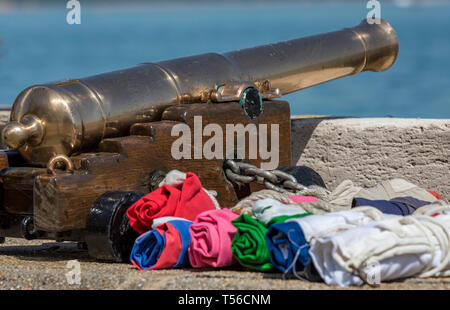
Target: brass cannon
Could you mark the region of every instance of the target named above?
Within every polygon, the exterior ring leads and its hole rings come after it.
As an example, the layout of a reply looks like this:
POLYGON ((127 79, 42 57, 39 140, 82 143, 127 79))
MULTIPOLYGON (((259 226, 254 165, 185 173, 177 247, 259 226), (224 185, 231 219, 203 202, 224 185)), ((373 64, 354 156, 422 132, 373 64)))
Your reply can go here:
MULTIPOLYGON (((171 147, 177 138, 173 133, 173 127, 182 123, 194 129, 194 120, 200 116, 205 124, 217 124, 224 128, 229 124, 261 124, 278 126, 279 166, 291 166, 289 103, 273 99, 331 80, 365 71, 384 71, 394 63, 398 52, 398 44, 395 30, 385 21, 370 26, 364 19, 358 26, 328 33, 219 54, 210 53, 153 63, 144 63, 131 68, 89 77, 32 86, 21 92, 14 103, 9 123, 2 130, 2 141, 9 149, 0 152, 0 172, 2 199, 0 210, 0 237, 48 238, 86 242, 90 254, 94 257, 119 261, 127 259, 128 243, 136 237, 130 232, 120 232, 120 227, 127 224, 123 212, 137 199, 151 190, 162 173, 174 169, 195 172, 200 178, 204 187, 217 192, 217 198, 222 207, 230 207, 247 194, 262 187, 257 184, 236 185, 229 181, 223 171, 224 159, 237 155, 226 153, 223 158, 207 158, 192 156, 177 158, 171 156, 171 147)), ((248 143, 247 150, 239 159, 257 165, 264 163, 262 156, 251 157, 248 143)), ((247 135, 260 135, 258 130, 247 135)))

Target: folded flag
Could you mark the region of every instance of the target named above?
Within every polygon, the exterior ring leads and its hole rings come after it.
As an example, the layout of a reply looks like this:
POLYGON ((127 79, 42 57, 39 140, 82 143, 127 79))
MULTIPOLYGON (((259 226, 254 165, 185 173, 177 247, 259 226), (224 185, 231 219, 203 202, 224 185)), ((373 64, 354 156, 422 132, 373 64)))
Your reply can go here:
POLYGON ((290 199, 296 203, 304 202, 305 203, 317 202, 318 200, 318 198, 314 196, 305 196, 291 195, 293 196, 289 196, 289 200, 290 199))
POLYGON ((298 218, 306 216, 312 213, 307 213, 300 207, 293 205, 287 205, 282 203, 277 200, 269 198, 260 200, 256 201, 252 208, 252 212, 256 219, 267 227, 271 225, 276 223, 280 223, 292 218, 298 218))
POLYGON ((141 235, 136 239, 130 255, 130 260, 139 270, 148 270, 183 267, 189 266, 188 251, 190 240, 189 227, 193 222, 181 220, 173 220, 162 224, 151 230, 141 235))
POLYGON ((162 217, 171 216, 184 218, 193 221, 197 215, 204 211, 216 209, 212 200, 202 187, 200 180, 195 174, 188 172, 183 183, 171 185, 164 185, 143 197, 133 204, 127 211, 127 215, 129 219, 130 226, 138 233, 142 234, 150 230, 154 219, 162 217))
POLYGON ((231 243, 238 229, 230 222, 240 216, 227 209, 205 211, 199 214, 189 229, 191 235, 189 251, 189 259, 192 266, 196 268, 207 267, 220 267, 229 266, 236 262, 232 254, 231 247, 231 243))
POLYGON ((238 229, 232 241, 231 246, 232 254, 242 266, 261 271, 267 271, 273 268, 265 240, 265 233, 267 232, 267 228, 261 223, 247 214, 243 214, 231 222, 238 229))
POLYGON ((153 225, 152 223, 151 229, 155 229, 156 227, 161 225, 167 222, 175 220, 191 222, 193 222, 186 219, 177 217, 170 216, 166 216, 168 217, 155 218, 153 221, 153 225))
POLYGON ((419 208, 430 204, 430 202, 417 199, 413 197, 397 197, 390 200, 371 200, 363 198, 354 198, 352 204, 352 208, 366 206, 374 207, 375 208, 386 214, 401 215, 405 216, 411 214, 419 208))
POLYGON ((287 222, 276 224, 270 226, 265 236, 266 242, 270 257, 270 260, 273 265, 284 273, 288 273, 300 271, 304 269, 310 259, 309 252, 309 246, 305 239, 302 229, 297 222, 287 222))
POLYGON ((443 200, 443 197, 439 194, 433 191, 429 190, 428 191, 429 193, 433 195, 436 199, 441 200, 443 200))

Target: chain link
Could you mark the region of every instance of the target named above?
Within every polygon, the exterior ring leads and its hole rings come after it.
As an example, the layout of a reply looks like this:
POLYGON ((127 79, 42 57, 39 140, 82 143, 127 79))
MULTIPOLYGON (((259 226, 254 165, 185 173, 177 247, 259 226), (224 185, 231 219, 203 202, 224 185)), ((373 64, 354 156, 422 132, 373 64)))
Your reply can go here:
POLYGON ((309 189, 307 187, 297 182, 294 176, 280 170, 263 170, 251 164, 229 159, 225 161, 224 169, 226 177, 232 182, 240 184, 247 184, 253 182, 264 184, 267 189, 275 190, 275 191, 283 193, 300 191, 309 189))

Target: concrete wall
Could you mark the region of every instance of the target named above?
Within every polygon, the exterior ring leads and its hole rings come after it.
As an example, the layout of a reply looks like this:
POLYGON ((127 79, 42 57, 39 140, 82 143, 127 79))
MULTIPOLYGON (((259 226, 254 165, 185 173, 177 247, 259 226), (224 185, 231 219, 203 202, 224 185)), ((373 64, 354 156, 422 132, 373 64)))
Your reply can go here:
POLYGON ((329 188, 334 189, 342 180, 349 179, 362 186, 372 186, 382 180, 399 177, 425 188, 436 191, 449 200, 450 194, 450 119, 410 119, 388 118, 346 118, 308 117, 292 116, 292 156, 293 164, 300 165, 305 165, 315 169, 322 177, 329 188))

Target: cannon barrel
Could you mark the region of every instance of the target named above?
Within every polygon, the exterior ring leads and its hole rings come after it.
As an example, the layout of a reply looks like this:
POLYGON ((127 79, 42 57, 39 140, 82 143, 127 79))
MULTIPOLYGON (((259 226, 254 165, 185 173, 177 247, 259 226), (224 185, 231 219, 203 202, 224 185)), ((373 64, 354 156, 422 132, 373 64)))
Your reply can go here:
POLYGON ((128 135, 132 123, 159 121, 165 108, 177 104, 226 100, 226 96, 217 95, 221 86, 238 82, 254 83, 267 91, 266 99, 290 93, 331 80, 365 71, 382 71, 388 69, 395 61, 398 51, 397 37, 392 27, 382 19, 380 24, 369 24, 364 20, 357 26, 328 33, 219 54, 209 53, 153 63, 143 63, 131 68, 88 77, 32 86, 21 92, 15 101, 11 113, 10 121, 2 131, 2 141, 8 148, 18 150, 27 161, 43 165, 55 154, 69 155, 86 150, 100 142, 103 138, 128 135))

